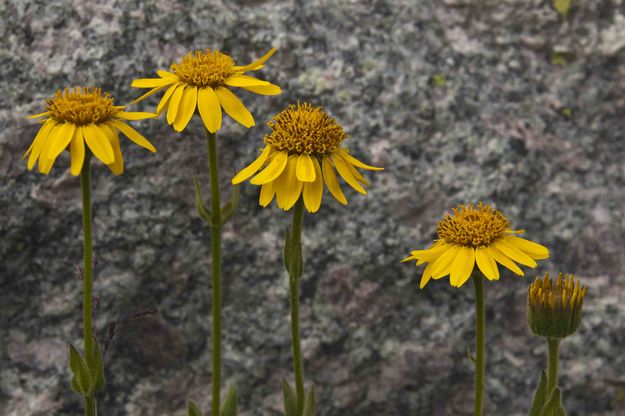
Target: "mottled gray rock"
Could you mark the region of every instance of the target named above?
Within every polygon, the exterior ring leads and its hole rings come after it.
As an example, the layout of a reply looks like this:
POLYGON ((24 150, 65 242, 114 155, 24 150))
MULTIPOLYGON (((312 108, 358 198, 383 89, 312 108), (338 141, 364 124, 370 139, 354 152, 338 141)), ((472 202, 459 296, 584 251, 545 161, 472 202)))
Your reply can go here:
MULTIPOLYGON (((466 351, 473 346, 474 316, 470 284, 458 290, 441 281, 418 290, 419 269, 397 262, 412 249, 427 246, 443 213, 460 202, 493 202, 533 239, 551 247, 554 256, 540 270, 575 272, 590 286, 581 330, 562 344, 562 379, 565 406, 572 416, 623 414, 625 383, 625 240, 625 184, 623 120, 625 116, 625 9, 622 0, 578 1, 564 23, 547 1, 275 1, 38 1, 6 0, 0 3, 0 127, 0 317, 0 415, 23 416, 57 409, 58 414, 80 414, 80 402, 70 389, 66 359, 67 343, 81 344, 81 288, 74 271, 82 253, 79 181, 69 175, 67 159, 62 157, 48 177, 27 171, 20 158, 37 132, 37 124, 22 117, 42 111, 44 99, 67 85, 98 85, 113 93, 121 105, 140 95, 129 82, 167 66, 193 48, 220 48, 245 64, 275 45, 280 51, 261 72, 285 90, 279 97, 264 97, 241 93, 259 126, 248 130, 227 120, 219 138, 223 188, 229 193, 228 178, 257 155, 266 120, 289 103, 305 99, 325 106, 350 132, 349 146, 356 155, 387 170, 368 174, 373 186, 365 198, 350 191, 347 209, 327 197, 318 215, 306 216, 303 241, 306 266, 302 284, 302 334, 307 382, 318 385, 320 415, 470 415, 472 405, 473 370, 466 351)), ((183 415, 186 396, 207 408, 210 399, 209 234, 195 214, 191 176, 208 183, 202 124, 194 119, 183 134, 174 133, 161 119, 136 124, 160 149, 156 155, 125 144, 126 173, 117 179, 102 165, 94 169, 95 294, 101 297, 95 320, 98 337, 105 339, 108 321, 118 321, 118 333, 106 355, 107 386, 100 399, 101 415, 183 415), (131 314, 155 306, 159 315, 130 320, 131 314)), ((281 409, 280 380, 291 375, 287 284, 281 261, 282 235, 290 216, 273 207, 264 210, 257 205, 258 188, 244 183, 239 213, 224 231, 224 372, 227 384, 238 387, 243 415, 278 415, 281 409)), ((523 280, 509 275, 488 286, 488 370, 486 406, 487 415, 525 415, 544 359, 545 343, 530 336, 525 317, 526 290, 534 271, 523 280)), ((153 109, 154 99, 136 108, 153 109)))

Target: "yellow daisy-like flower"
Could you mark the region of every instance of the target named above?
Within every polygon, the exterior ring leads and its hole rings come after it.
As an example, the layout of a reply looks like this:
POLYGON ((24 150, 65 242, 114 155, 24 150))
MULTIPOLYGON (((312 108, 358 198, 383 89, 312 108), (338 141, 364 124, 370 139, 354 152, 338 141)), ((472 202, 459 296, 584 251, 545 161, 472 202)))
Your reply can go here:
POLYGON ((227 87, 239 87, 261 95, 276 95, 281 93, 280 86, 246 75, 245 72, 258 70, 264 67, 264 63, 275 53, 276 49, 272 48, 269 52, 255 62, 245 66, 237 66, 231 57, 221 52, 208 49, 204 51, 192 51, 183 58, 181 64, 175 63, 171 65, 172 72, 161 70, 156 71, 159 78, 134 79, 130 86, 140 88, 151 88, 151 90, 137 99, 133 103, 140 101, 168 87, 155 110, 160 115, 167 107, 166 122, 179 132, 184 130, 197 108, 205 127, 212 133, 220 129, 222 121, 222 109, 236 121, 248 128, 255 125, 253 116, 244 105, 227 87))
POLYGON ((348 185, 366 196, 365 186, 369 185, 357 168, 376 171, 384 169, 366 164, 351 156, 347 148, 341 147, 341 143, 347 136, 342 127, 320 107, 315 107, 307 103, 290 106, 275 116, 268 124, 272 132, 264 137, 265 147, 259 157, 235 176, 232 180, 232 184, 238 184, 255 175, 249 182, 261 186, 259 205, 265 207, 276 197, 278 206, 284 210, 290 209, 297 201, 302 193, 306 209, 312 213, 317 211, 321 205, 324 183, 336 200, 346 205, 347 200, 341 188, 335 169, 348 185))
POLYGON ((40 173, 49 174, 56 159, 65 149, 69 149, 71 162, 70 173, 75 176, 81 172, 86 152, 85 146, 116 175, 123 174, 124 162, 120 147, 118 130, 136 144, 156 153, 154 146, 143 136, 124 121, 131 120, 138 120, 155 117, 155 114, 144 112, 125 112, 123 106, 115 106, 111 94, 101 92, 100 88, 76 88, 72 90, 66 88, 63 92, 57 91, 55 97, 47 100, 47 111, 27 118, 35 118, 48 117, 43 119, 41 128, 23 158, 29 157, 27 165, 30 171, 38 160, 40 173))
POLYGON ((431 247, 425 250, 412 251, 410 256, 401 261, 417 260, 416 266, 427 263, 420 282, 420 288, 424 287, 430 279, 439 279, 450 274, 450 285, 457 287, 462 286, 470 277, 476 264, 485 277, 490 280, 498 280, 500 275, 497 262, 518 275, 523 276, 523 272, 517 263, 533 268, 537 266, 536 260, 549 258, 549 250, 540 244, 518 237, 514 234, 522 234, 522 230, 512 230, 509 220, 499 211, 494 209, 489 205, 480 203, 476 208, 472 205, 461 205, 453 209, 453 216, 448 214, 437 225, 438 238, 431 247))

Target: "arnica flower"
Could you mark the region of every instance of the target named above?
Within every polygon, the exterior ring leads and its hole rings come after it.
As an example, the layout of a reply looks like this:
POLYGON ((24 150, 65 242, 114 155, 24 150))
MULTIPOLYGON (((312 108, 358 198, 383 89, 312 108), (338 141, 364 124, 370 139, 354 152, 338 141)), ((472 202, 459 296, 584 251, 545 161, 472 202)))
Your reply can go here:
POLYGON ((528 298, 528 321, 533 332, 539 336, 549 338, 564 338, 574 333, 578 328, 581 321, 584 298, 587 291, 587 287, 581 287, 579 279, 575 282, 572 274, 564 276, 560 272, 554 284, 546 272, 542 280, 538 276, 530 286, 528 298))
POLYGON ((71 162, 70 173, 75 176, 81 173, 86 152, 85 146, 116 175, 123 174, 124 162, 120 147, 118 130, 136 144, 156 153, 154 146, 144 137, 124 121, 151 118, 156 114, 141 112, 125 112, 123 106, 115 106, 111 94, 101 92, 100 88, 76 88, 72 90, 66 88, 63 92, 57 91, 55 97, 47 100, 47 111, 27 118, 47 117, 42 120, 42 125, 32 144, 25 154, 23 159, 30 155, 27 163, 29 171, 38 160, 40 173, 49 174, 56 159, 65 149, 69 149, 71 162))
POLYGON ((234 177, 231 183, 238 184, 255 175, 249 182, 261 186, 259 204, 265 207, 276 197, 279 209, 288 210, 297 202, 302 193, 306 209, 313 214, 321 205, 324 183, 336 200, 343 204, 348 204, 340 184, 335 169, 347 184, 362 194, 366 194, 365 186, 369 184, 357 168, 376 171, 384 169, 365 164, 352 156, 347 148, 341 147, 341 143, 347 136, 342 127, 320 107, 314 107, 309 103, 299 104, 290 106, 275 116, 268 124, 272 132, 264 137, 265 147, 258 158, 234 177))
POLYGON ((498 280, 500 276, 497 262, 522 277, 523 272, 517 263, 533 268, 537 266, 536 260, 549 258, 549 250, 540 244, 515 236, 523 232, 522 230, 512 231, 510 221, 499 211, 494 209, 489 205, 480 203, 476 208, 472 205, 461 205, 453 209, 453 215, 448 214, 437 225, 438 238, 429 249, 412 251, 410 256, 401 261, 417 260, 416 266, 427 263, 420 282, 420 288, 424 287, 430 279, 439 279, 450 274, 450 285, 457 287, 462 286, 470 277, 476 264, 485 277, 490 280, 498 280))
POLYGON ((134 79, 130 86, 140 88, 151 88, 151 90, 137 99, 133 103, 141 101, 167 87, 166 91, 159 103, 156 112, 160 115, 167 107, 166 122, 179 132, 183 131, 197 109, 205 126, 209 132, 214 133, 221 128, 222 118, 222 109, 239 123, 248 128, 255 125, 253 116, 239 99, 228 87, 239 87, 254 93, 264 95, 276 95, 281 93, 280 86, 246 75, 245 72, 258 70, 264 67, 264 63, 276 52, 274 48, 257 61, 245 66, 236 66, 232 57, 221 52, 208 49, 204 51, 192 51, 183 58, 181 63, 175 63, 171 65, 172 72, 161 70, 156 71, 159 78, 134 79))

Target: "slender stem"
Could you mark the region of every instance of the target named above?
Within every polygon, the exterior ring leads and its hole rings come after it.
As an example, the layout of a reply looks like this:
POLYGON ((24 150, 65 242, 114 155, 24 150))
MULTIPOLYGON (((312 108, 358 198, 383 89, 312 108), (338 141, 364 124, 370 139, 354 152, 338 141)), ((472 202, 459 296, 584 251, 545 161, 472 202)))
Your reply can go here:
POLYGON ((485 366, 485 350, 484 346, 485 342, 485 298, 484 277, 479 273, 474 273, 472 279, 474 283, 476 308, 476 367, 475 390, 474 416, 481 416, 483 413, 483 398, 484 388, 485 366))
POLYGON ((222 237, 221 208, 219 185, 218 158, 217 156, 216 133, 211 133, 207 130, 207 140, 211 193, 212 226, 211 227, 212 239, 211 243, 212 247, 212 336, 212 415, 218 416, 220 411, 221 369, 221 338, 222 334, 221 311, 222 292, 221 283, 221 241, 222 237))
MULTIPOLYGON (((84 257, 83 272, 83 327, 84 347, 85 357, 88 363, 93 355, 92 314, 92 222, 91 206, 90 185, 90 165, 91 153, 87 152, 81 173, 82 206, 83 208, 83 230, 84 234, 83 243, 83 253, 84 257)), ((95 416, 96 412, 96 398, 92 395, 85 398, 85 414, 88 416, 95 416)))
POLYGON ((85 415, 88 416, 97 416, 97 409, 96 400, 94 396, 86 396, 85 399, 85 415))
MULTIPOLYGON (((295 379, 297 406, 297 410, 296 414, 299 416, 303 415, 305 391, 304 393, 303 368, 301 353, 301 343, 299 329, 299 277, 289 276, 290 290, 291 329, 292 337, 293 364, 295 379)), ((292 248, 301 247, 301 235, 303 219, 303 212, 304 208, 303 201, 300 197, 294 208, 291 234, 292 238, 292 248)))
POLYGON ((548 367, 547 390, 547 398, 551 395, 552 390, 557 387, 558 383, 558 375, 559 353, 559 344, 560 340, 556 338, 547 338, 548 350, 548 367))

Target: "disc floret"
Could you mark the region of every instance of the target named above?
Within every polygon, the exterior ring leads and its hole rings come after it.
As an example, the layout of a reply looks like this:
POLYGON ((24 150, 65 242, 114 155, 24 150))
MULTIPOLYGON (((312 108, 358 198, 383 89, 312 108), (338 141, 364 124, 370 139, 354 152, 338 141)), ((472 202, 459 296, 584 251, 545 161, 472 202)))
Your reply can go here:
POLYGON ((72 91, 68 87, 63 91, 57 91, 54 97, 47 100, 47 107, 50 117, 60 122, 68 122, 80 126, 90 124, 97 124, 108 120, 125 108, 122 106, 115 106, 113 98, 109 93, 102 93, 101 88, 75 87, 72 91))
POLYGON ((205 49, 204 51, 198 50, 190 52, 182 58, 181 64, 175 63, 171 65, 171 70, 185 83, 199 88, 204 87, 216 87, 224 84, 227 79, 235 73, 235 62, 232 57, 219 51, 213 51, 209 49, 205 49))
POLYGON ((437 230, 439 239, 443 240, 448 243, 472 247, 486 246, 505 235, 508 230, 509 233, 510 222, 500 211, 493 209, 490 205, 479 203, 476 208, 471 204, 465 205, 461 205, 453 209, 453 215, 447 214, 443 220, 438 223, 437 230))

